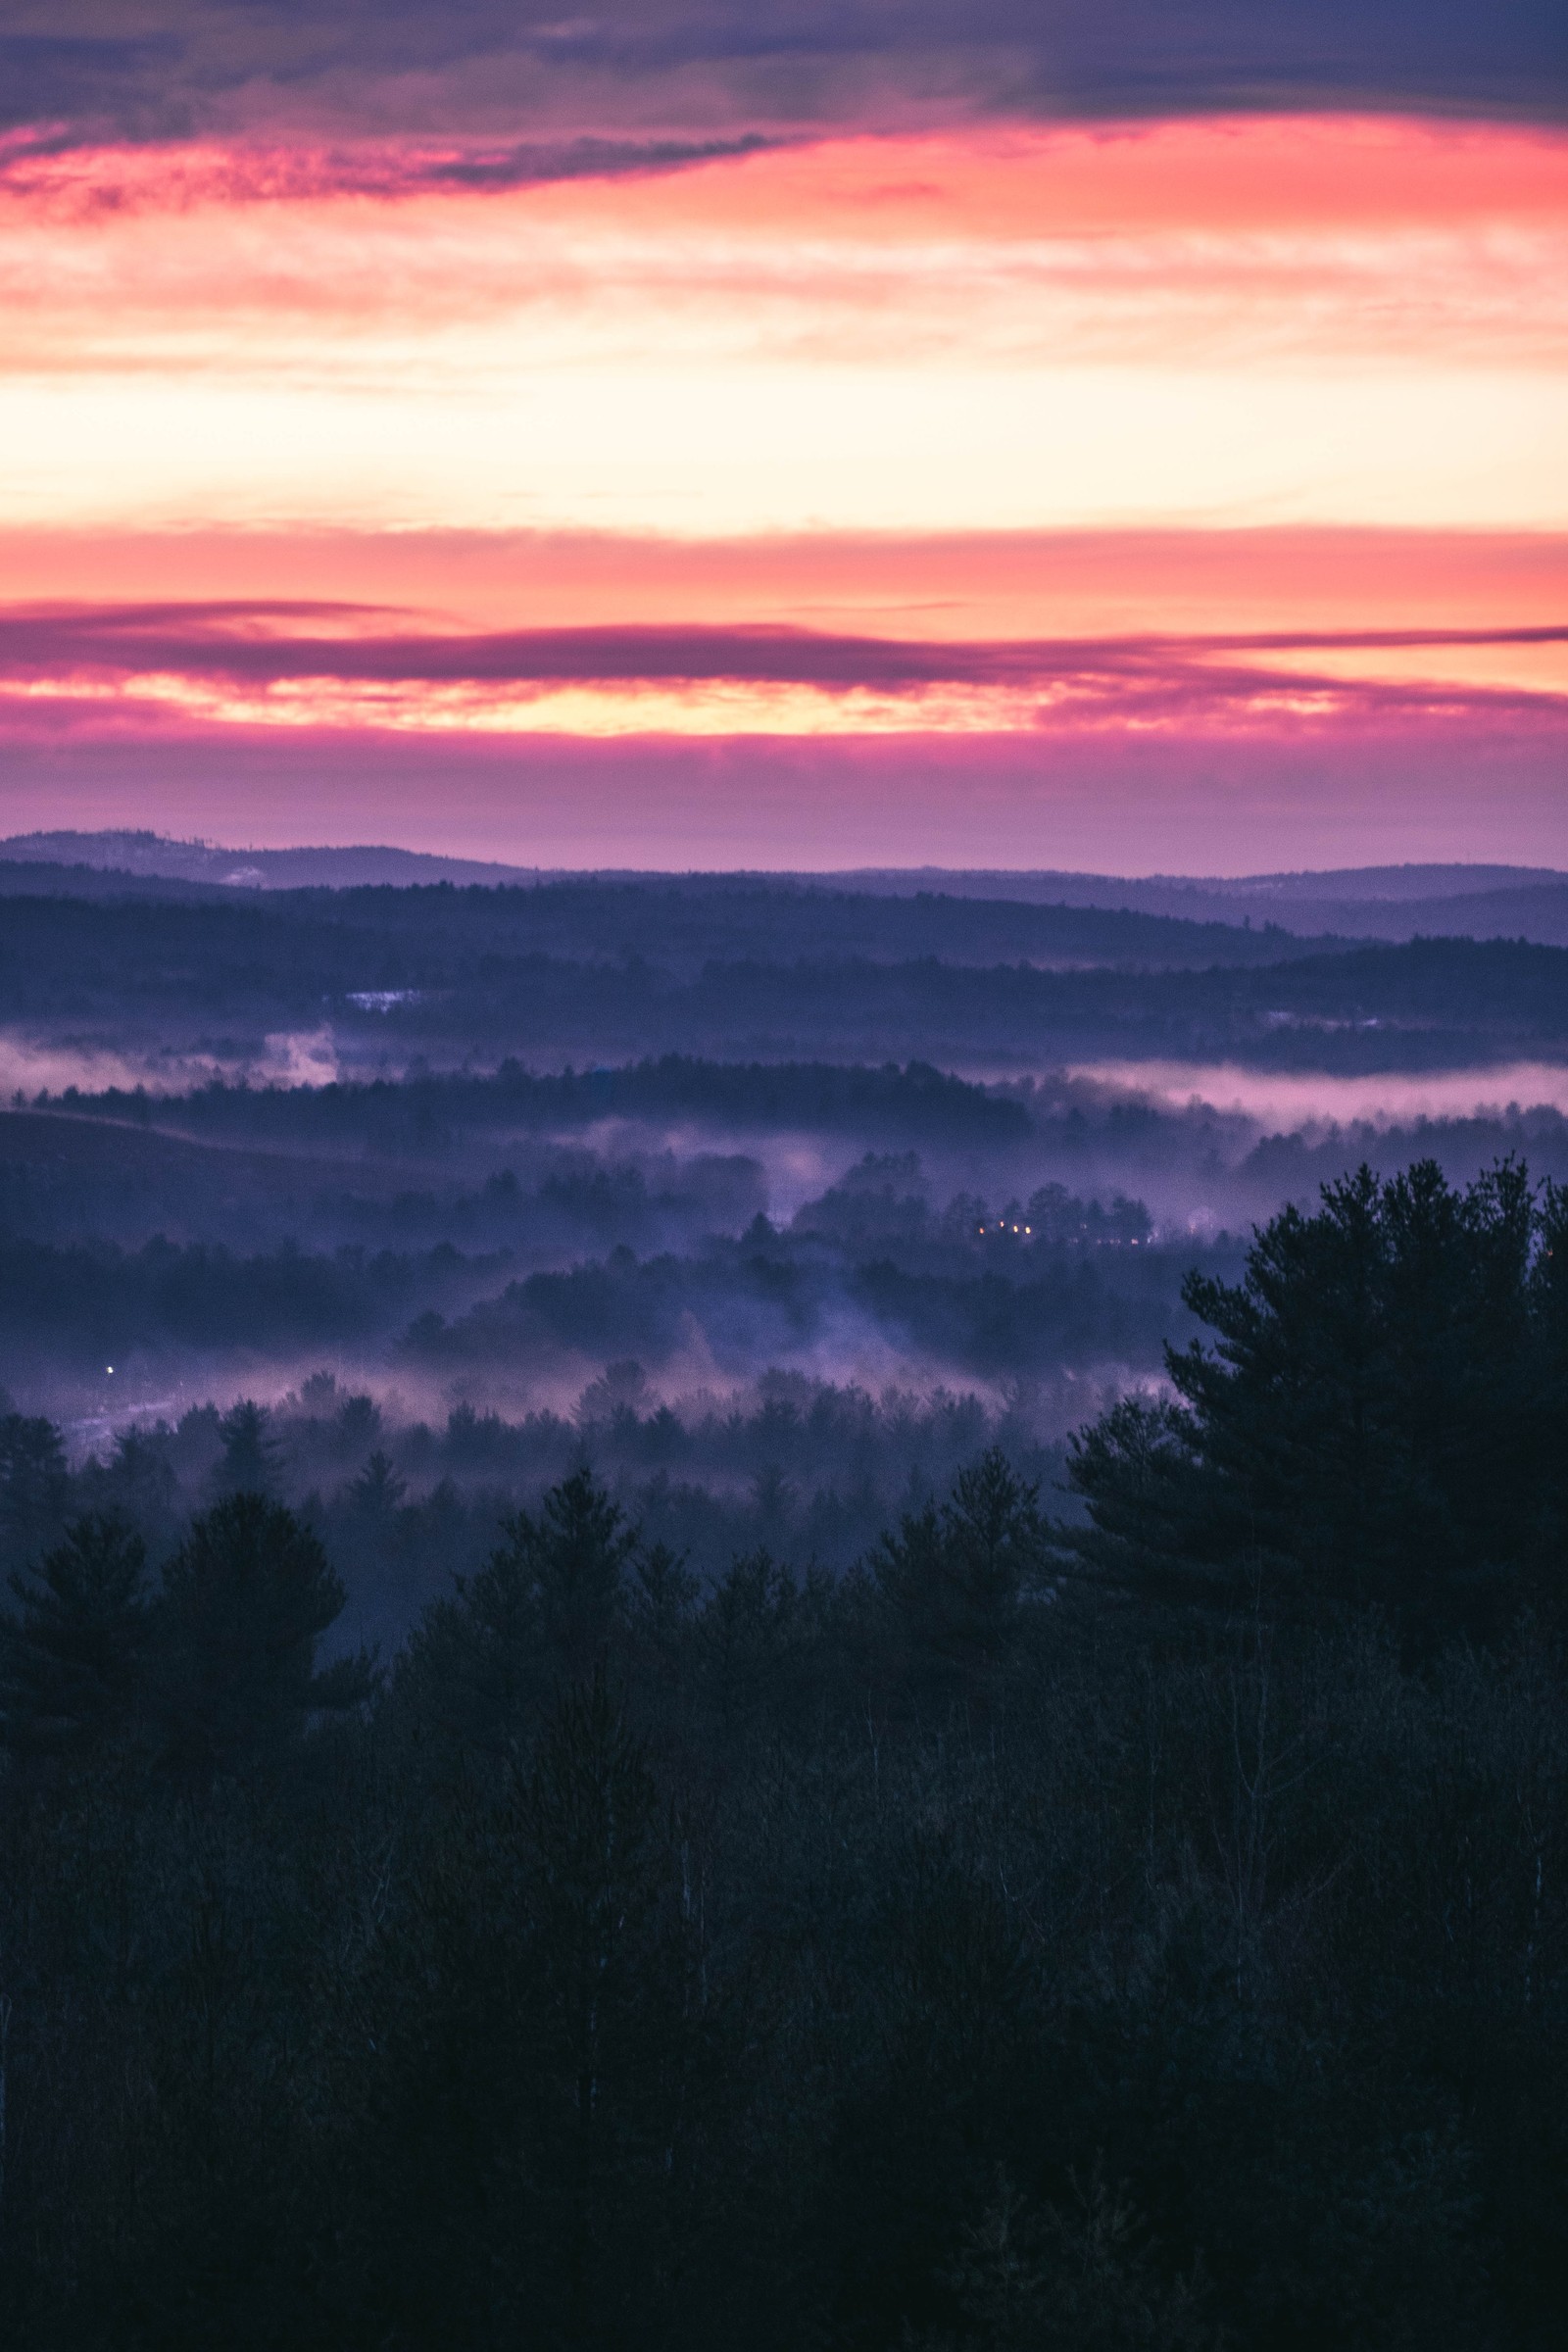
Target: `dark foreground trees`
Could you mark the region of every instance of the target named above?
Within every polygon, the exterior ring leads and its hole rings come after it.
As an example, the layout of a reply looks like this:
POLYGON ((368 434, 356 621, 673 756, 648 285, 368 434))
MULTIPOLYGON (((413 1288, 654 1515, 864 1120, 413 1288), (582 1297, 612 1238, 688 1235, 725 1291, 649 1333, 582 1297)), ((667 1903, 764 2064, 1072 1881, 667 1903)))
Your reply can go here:
POLYGON ((1070 1474, 1092 1522, 1070 1546, 1101 1577, 1172 1598, 1323 1613, 1378 1605, 1411 1641, 1430 1645, 1457 1632, 1493 1637, 1527 1603, 1555 1609, 1562 1595, 1568 1521, 1568 1196, 1549 1184, 1537 1197, 1522 1167, 1505 1164, 1459 1192, 1428 1161, 1383 1184, 1367 1169, 1326 1189, 1316 1215, 1288 1209, 1257 1236, 1239 1286, 1192 1275, 1183 1296, 1217 1337, 1166 1354, 1173 1396, 1165 1401, 1126 1400, 1076 1443, 1070 1474))
POLYGON ((872 1584, 810 1598, 782 1572, 653 1612, 629 1591, 612 1656, 531 1701, 509 1749, 458 1741, 429 1683, 399 1682, 372 1721, 324 1725, 264 1767, 220 1765, 198 1787, 162 1769, 13 1767, 0 1804, 8 2085, 0 2303, 9 2340, 49 2347, 714 2347, 1214 2348, 1554 2347, 1568 2252, 1568 1757, 1561 1659, 1538 1633, 1412 1672, 1367 1631, 1157 1640, 1026 1596, 986 1706, 918 1673, 872 1584))
POLYGON ((1418 1175, 1402 1190, 1362 1185, 1263 1235, 1244 1288, 1208 1298, 1221 1354, 1179 1359, 1183 1422, 1121 1410, 1080 1451, 1112 1465, 1069 1576, 1038 1493, 992 1453, 837 1582, 754 1551, 708 1591, 642 1536, 586 1468, 503 1527, 491 1560, 428 1614, 379 1695, 364 1666, 322 1667, 339 1590, 310 1530, 259 1494, 228 1496, 195 1523, 157 1580, 124 1522, 86 1520, 23 1579, 0 1644, 0 2336, 47 2352, 1556 2352, 1568 2280, 1568 1686, 1548 1569, 1561 1465, 1549 1444, 1560 1208, 1512 1186, 1446 1197, 1418 1175), (1459 1544, 1422 1519, 1426 1588, 1378 1480, 1481 1527, 1484 1460, 1471 1418, 1514 1450, 1472 1597, 1459 1544))
POLYGON ((276 1766, 298 1748, 313 1719, 362 1705, 377 1679, 368 1658, 342 1658, 318 1672, 317 1646, 343 1610, 345 1594, 316 1537, 290 1511, 258 1494, 233 1494, 194 1520, 152 1592, 142 1536, 122 1517, 98 1512, 76 1521, 31 1574, 12 1573, 13 1614, 0 1622, 0 1744, 16 1758, 55 1759, 78 1768, 157 1769, 189 1788, 276 1766))
POLYGON ((238 1773, 275 1761, 298 1741, 312 1716, 356 1705, 369 1694, 372 1678, 368 1661, 344 1659, 322 1673, 316 1670, 316 1646, 342 1611, 346 1595, 317 1538, 289 1511, 260 1493, 232 1493, 192 1524, 188 1537, 166 1567, 158 1619, 159 1654, 158 1727, 168 1763, 186 1778, 204 1781, 220 1772, 238 1773))
POLYGON ((141 1535, 120 1518, 92 1513, 72 1527, 64 1542, 47 1553, 33 1578, 14 1572, 10 1582, 17 1611, 0 1640, 0 1735, 14 1754, 88 1760, 100 1749, 122 1747, 137 1730, 145 1699, 151 1616, 146 1586, 146 1549, 141 1535))

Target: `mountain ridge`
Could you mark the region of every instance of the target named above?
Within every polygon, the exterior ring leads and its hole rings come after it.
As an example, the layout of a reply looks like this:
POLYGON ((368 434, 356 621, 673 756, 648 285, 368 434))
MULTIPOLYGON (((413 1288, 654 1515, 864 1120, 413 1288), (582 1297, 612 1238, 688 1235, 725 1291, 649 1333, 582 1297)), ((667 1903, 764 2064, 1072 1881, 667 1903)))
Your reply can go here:
POLYGON ((46 866, 53 889, 70 891, 72 874, 93 875, 99 892, 111 877, 123 876, 143 893, 160 883, 235 892, 381 887, 536 887, 576 880, 700 892, 764 887, 786 892, 963 899, 1154 914, 1244 929, 1263 922, 1295 936, 1400 941, 1419 936, 1523 938, 1542 945, 1568 946, 1568 873, 1555 868, 1437 862, 1222 876, 1120 876, 1054 869, 863 868, 829 871, 656 872, 625 868, 561 869, 452 857, 382 844, 258 849, 165 837, 149 830, 56 831, 0 838, 0 887, 16 892, 27 867, 46 866))

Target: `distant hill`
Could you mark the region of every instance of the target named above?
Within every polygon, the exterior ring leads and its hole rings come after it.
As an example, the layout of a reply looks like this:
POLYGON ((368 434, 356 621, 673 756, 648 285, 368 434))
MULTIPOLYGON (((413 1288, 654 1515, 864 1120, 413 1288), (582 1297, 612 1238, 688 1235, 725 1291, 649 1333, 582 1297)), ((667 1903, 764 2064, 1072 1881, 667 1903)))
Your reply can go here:
MULTIPOLYGON (((1126 912, 1237 929, 1267 924, 1300 938, 1336 937, 1399 943, 1422 935, 1526 939, 1539 945, 1568 946, 1568 873, 1549 868, 1432 863, 1223 877, 1128 877, 1045 870, 859 869, 834 873, 649 874, 605 870, 594 880, 678 891, 776 890, 907 899, 918 896, 1126 912)), ((48 867, 50 891, 99 896, 109 875, 227 892, 379 887, 533 885, 575 878, 553 870, 436 856, 381 845, 273 850, 239 849, 126 830, 90 833, 52 830, 0 840, 0 894, 27 885, 19 868, 48 867)))
POLYGON ((234 849, 201 841, 174 841, 149 831, 49 831, 0 839, 0 861, 89 869, 242 889, 348 888, 440 883, 494 885, 537 880, 537 869, 432 856, 385 846, 270 850, 234 849))
MULTIPOLYGON (((925 1062, 973 1076, 1103 1060, 1241 1061, 1269 1069, 1427 1070, 1563 1056, 1568 1034, 1568 949, 1509 940, 1309 941, 1277 928, 1207 925, 1133 911, 784 888, 574 881, 518 889, 248 890, 93 875, 98 892, 12 891, 0 926, 0 1028, 27 1041, 67 1035, 103 1052, 257 1068, 396 1070, 415 1064, 594 1068, 675 1053, 732 1064, 925 1062)), ((68 1054, 54 1083, 80 1081, 68 1054)))
POLYGON ((1355 936, 1397 943, 1419 936, 1522 937, 1538 944, 1568 945, 1568 874, 1554 869, 1494 865, 1414 864, 1234 877, 1115 876, 1047 871, 866 870, 830 877, 838 887, 902 897, 912 890, 1045 905, 1115 908, 1199 922, 1269 923, 1298 936, 1355 936))

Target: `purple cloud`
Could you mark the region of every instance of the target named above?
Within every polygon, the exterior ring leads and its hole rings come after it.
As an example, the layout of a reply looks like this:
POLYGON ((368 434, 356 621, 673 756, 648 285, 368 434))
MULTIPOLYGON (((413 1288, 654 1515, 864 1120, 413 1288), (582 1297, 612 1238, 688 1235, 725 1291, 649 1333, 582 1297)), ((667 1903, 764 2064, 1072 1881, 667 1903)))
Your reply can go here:
POLYGON ((1432 111, 1560 120, 1568 109, 1568 43, 1556 0, 1327 0, 1104 1, 1099 8, 1041 0, 621 0, 612 10, 569 16, 534 0, 158 0, 128 35, 106 34, 98 0, 55 0, 44 29, 0 34, 0 129, 31 130, 52 141, 169 140, 200 135, 451 138, 460 144, 447 171, 481 183, 602 170, 665 168, 756 138, 985 117, 1097 119, 1230 110, 1341 108, 1432 111))
POLYGON ((1279 697, 1325 696, 1365 709, 1473 702, 1526 708, 1557 699, 1510 689, 1412 686, 1353 680, 1271 656, 1548 645, 1568 642, 1568 625, 1475 629, 1414 629, 1183 636, 1157 635, 948 643, 756 626, 596 626, 460 634, 375 627, 389 616, 373 608, 301 601, 249 604, 226 602, 18 611, 0 613, 0 674, 40 684, 92 674, 123 679, 155 672, 253 688, 297 683, 539 689, 565 686, 706 685, 803 686, 837 695, 862 688, 891 696, 950 686, 1069 696, 1078 706, 1136 706, 1142 716, 1164 716, 1279 697))

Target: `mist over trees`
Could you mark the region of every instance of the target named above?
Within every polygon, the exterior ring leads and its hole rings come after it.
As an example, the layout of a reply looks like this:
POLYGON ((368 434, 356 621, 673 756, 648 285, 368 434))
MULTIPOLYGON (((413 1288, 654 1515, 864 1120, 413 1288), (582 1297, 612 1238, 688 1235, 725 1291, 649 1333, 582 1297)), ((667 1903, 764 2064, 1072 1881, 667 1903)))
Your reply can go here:
MULTIPOLYGON (((618 1364, 557 1435, 576 1455, 532 1502, 490 1497, 482 1551, 426 1599, 380 1658, 343 1645, 337 1548, 391 1575, 410 1494, 379 1408, 322 1376, 289 1416, 242 1401, 73 1473, 46 1420, 0 1421, 11 1604, 0 1625, 0 1908, 7 2094, 0 2311, 17 2339, 47 2345, 494 2343, 498 2329, 577 2344, 1546 2346, 1560 2327, 1568 2023, 1568 1750, 1565 1722, 1563 1194, 1506 1162, 1464 1190, 1422 1163, 1383 1182, 1364 1169, 1258 1233, 1234 1283, 1194 1272, 1187 1302, 1216 1340, 1170 1350, 1171 1401, 1112 1403, 1053 1464, 957 1398, 931 1408, 776 1385, 755 1417, 687 1429, 618 1364), (703 1444, 767 1451, 752 1506, 773 1529, 702 1575, 592 1463, 703 1444), (835 1573, 779 1499, 812 1421, 908 1460, 906 1499, 835 1573), (309 1462, 348 1470, 333 1506, 278 1498, 309 1462)), ((545 1433, 467 1415, 448 1426, 447 1460, 541 1459, 545 1433)), ((462 1516, 450 1468, 428 1507, 462 1516)))
POLYGON ((801 2352, 1555 2351, 1568 2285, 1567 1122, 1553 1102, 1279 1120, 1068 1066, 1080 1050, 1225 1054, 1247 1085, 1282 1069, 1389 1079, 1561 1046, 1553 951, 1434 940, 1390 950, 1057 908, 700 884, 521 891, 120 892, 10 895, 1 975, 19 1082, 0 1120, 0 2336, 49 2352, 541 2347, 801 2352))
POLYGON ((1331 1627, 1243 1609, 1227 1630, 1057 1583, 1041 1492, 992 1449, 901 1518, 842 1580, 751 1550, 705 1589, 580 1467, 502 1528, 486 1561, 426 1610, 378 1693, 369 1662, 315 1663, 339 1594, 301 1522, 260 1494, 228 1496, 198 1516, 153 1587, 137 1540, 110 1519, 79 1521, 17 1595, 0 1683, 9 2018, 6 2319, 23 2340, 49 2343, 490 2343, 503 2326, 554 2343, 1289 2343, 1547 2344, 1559 2323, 1564 2234, 1553 2180, 1563 2082, 1565 1768, 1559 1617, 1406 1667, 1369 1605, 1331 1627))
POLYGON ((985 1383, 1159 1373, 1163 1338, 1184 1328, 1181 1278, 1196 1256, 1216 1279, 1235 1272, 1248 1224, 1375 1152, 1433 1157, 1457 1181, 1514 1151, 1561 1180, 1568 1175, 1568 1123, 1556 1110, 1269 1136, 1243 1113, 1165 1109, 1068 1079, 998 1089, 910 1070, 718 1068, 671 1062, 541 1081, 519 1071, 358 1086, 264 1089, 213 1085, 181 1098, 82 1094, 10 1114, 0 1128, 0 1341, 32 1399, 71 1420, 223 1381, 277 1396, 317 1362, 376 1388, 433 1380, 517 1411, 581 1391, 608 1362, 632 1357, 676 1391, 788 1367, 830 1381, 985 1383))

